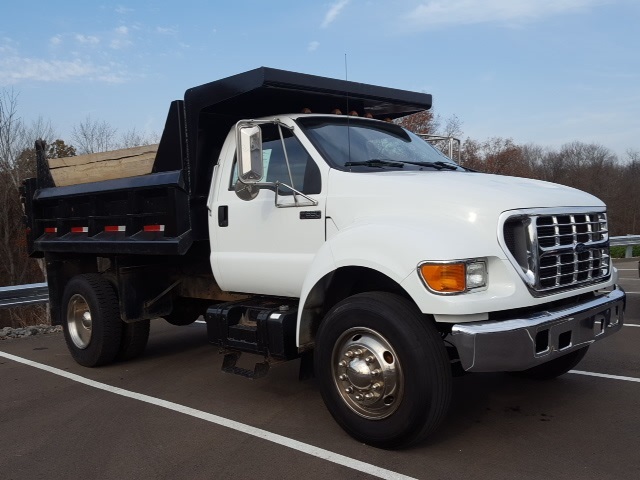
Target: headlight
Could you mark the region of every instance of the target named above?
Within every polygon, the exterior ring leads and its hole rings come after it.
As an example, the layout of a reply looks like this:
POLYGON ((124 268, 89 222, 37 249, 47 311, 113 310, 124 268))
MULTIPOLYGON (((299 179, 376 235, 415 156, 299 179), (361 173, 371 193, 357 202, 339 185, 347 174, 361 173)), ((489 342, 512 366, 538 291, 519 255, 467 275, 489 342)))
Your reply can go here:
POLYGON ((448 262, 423 262, 418 267, 418 273, 427 288, 434 293, 441 294, 456 294, 468 292, 486 288, 487 284, 487 277, 486 260, 480 259, 465 260, 448 262))

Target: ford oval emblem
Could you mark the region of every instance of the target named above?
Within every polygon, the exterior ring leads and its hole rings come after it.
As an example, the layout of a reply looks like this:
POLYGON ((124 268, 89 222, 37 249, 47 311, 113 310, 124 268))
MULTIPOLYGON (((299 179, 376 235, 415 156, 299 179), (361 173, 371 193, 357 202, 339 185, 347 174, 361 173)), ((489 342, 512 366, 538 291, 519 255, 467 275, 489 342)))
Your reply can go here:
POLYGON ((574 246, 574 251, 579 254, 584 252, 588 249, 587 248, 584 243, 579 243, 574 246))

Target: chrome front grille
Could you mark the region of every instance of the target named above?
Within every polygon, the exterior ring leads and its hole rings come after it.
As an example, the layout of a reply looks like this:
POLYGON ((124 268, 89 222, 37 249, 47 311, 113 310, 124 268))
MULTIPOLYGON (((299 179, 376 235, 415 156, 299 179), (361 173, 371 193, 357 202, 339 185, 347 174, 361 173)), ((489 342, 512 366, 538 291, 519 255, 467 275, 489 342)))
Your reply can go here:
POLYGON ((606 213, 597 211, 540 213, 534 211, 515 215, 506 220, 503 227, 503 235, 504 243, 521 275, 531 290, 537 293, 544 294, 598 282, 608 279, 610 275, 610 262, 606 213))
POLYGON ((607 223, 605 213, 550 215, 535 217, 537 238, 540 248, 544 250, 562 246, 570 246, 581 243, 586 244, 605 241, 608 239, 607 223))

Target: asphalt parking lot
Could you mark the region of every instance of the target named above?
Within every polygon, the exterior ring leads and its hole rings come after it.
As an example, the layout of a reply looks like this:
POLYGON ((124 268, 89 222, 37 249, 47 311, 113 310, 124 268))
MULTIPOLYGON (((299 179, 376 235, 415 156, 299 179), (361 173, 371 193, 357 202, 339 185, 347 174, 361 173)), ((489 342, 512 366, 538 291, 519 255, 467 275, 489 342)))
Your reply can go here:
POLYGON ((267 377, 254 381, 220 372, 222 357, 207 343, 204 324, 176 328, 159 320, 154 323, 146 355, 137 360, 89 370, 76 364, 68 354, 61 333, 0 341, 0 479, 76 478, 89 479, 133 478, 188 479, 235 478, 323 479, 328 478, 515 479, 640 479, 640 283, 637 259, 616 261, 628 299, 625 325, 618 334, 595 344, 575 370, 554 381, 542 382, 518 378, 505 374, 475 374, 454 378, 454 400, 446 423, 425 444, 403 451, 382 451, 357 443, 339 428, 325 409, 314 379, 298 381, 298 362, 291 362, 272 369, 267 377))

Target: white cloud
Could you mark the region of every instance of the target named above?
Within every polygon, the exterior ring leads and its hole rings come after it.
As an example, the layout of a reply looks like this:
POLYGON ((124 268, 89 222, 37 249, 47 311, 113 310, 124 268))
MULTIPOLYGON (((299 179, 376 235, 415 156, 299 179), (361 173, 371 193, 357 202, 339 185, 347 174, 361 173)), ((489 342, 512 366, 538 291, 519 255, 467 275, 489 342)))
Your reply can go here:
POLYGON ((330 6, 330 8, 327 12, 321 25, 322 29, 328 27, 339 15, 343 9, 349 2, 351 0, 339 0, 330 6))
POLYGON ((310 52, 316 51, 320 44, 318 41, 311 41, 306 49, 310 52))
POLYGON ((133 9, 120 5, 119 5, 115 8, 115 12, 119 14, 126 14, 134 11, 133 10, 133 9))
POLYGON ((77 58, 72 60, 26 57, 22 55, 11 39, 5 38, 0 41, 0 86, 11 85, 26 81, 41 82, 72 82, 81 80, 108 83, 123 83, 130 79, 131 75, 126 72, 123 65, 113 62, 105 64, 96 64, 90 60, 77 58))
POLYGON ((111 40, 110 45, 111 48, 117 50, 126 48, 132 45, 133 43, 129 37, 129 28, 125 26, 118 26, 114 31, 115 35, 113 39, 111 40))
POLYGON ((50 45, 55 46, 57 46, 61 44, 62 43, 62 39, 61 35, 56 35, 49 39, 49 41, 50 45))
POLYGON ((404 20, 415 27, 424 28, 447 25, 463 25, 485 23, 518 23, 534 21, 546 17, 589 9, 609 2, 612 0, 486 0, 481 2, 476 0, 431 0, 423 3, 405 16, 404 20))
POLYGON ((113 50, 118 50, 126 48, 132 45, 133 43, 132 41, 126 38, 117 38, 110 41, 110 48, 115 49, 113 50))
POLYGON ((111 66, 99 66, 79 59, 72 61, 19 57, 17 54, 0 59, 0 85, 9 85, 24 81, 57 82, 65 82, 82 79, 89 80, 94 80, 107 83, 123 83, 128 78, 121 72, 112 71, 111 66))
POLYGON ((99 43, 100 41, 98 37, 90 35, 76 34, 75 37, 76 41, 82 44, 95 45, 99 43))
POLYGON ((178 31, 177 27, 163 27, 157 26, 156 28, 156 32, 160 34, 169 35, 174 35, 178 33, 178 31))

